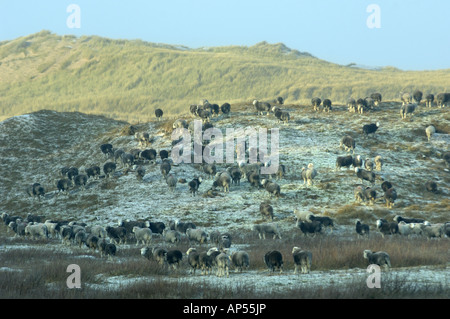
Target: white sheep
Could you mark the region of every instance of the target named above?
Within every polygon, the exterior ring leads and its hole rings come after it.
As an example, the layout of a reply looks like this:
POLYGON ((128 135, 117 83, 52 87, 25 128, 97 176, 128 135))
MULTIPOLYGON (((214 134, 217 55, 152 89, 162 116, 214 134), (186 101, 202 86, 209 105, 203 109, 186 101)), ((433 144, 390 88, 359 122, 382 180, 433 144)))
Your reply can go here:
POLYGON ((148 244, 150 244, 152 240, 152 231, 148 228, 141 228, 137 226, 134 226, 132 230, 132 231, 135 235, 136 241, 136 247, 141 241, 143 245, 148 244))
POLYGON ((224 276, 226 274, 227 279, 229 276, 229 267, 230 261, 228 255, 225 253, 221 252, 220 254, 216 256, 217 272, 217 276, 220 277, 224 276))
POLYGON ((301 211, 297 209, 295 209, 294 212, 295 217, 297 218, 297 222, 300 221, 307 221, 309 220, 309 216, 313 213, 311 213, 307 211, 301 211))
POLYGON ((431 126, 428 126, 425 130, 427 137, 429 143, 432 137, 436 132, 436 130, 434 126, 433 125, 429 125, 431 126))
POLYGON ((34 239, 36 239, 40 237, 48 238, 48 231, 47 226, 43 223, 40 223, 36 224, 32 224, 34 225, 28 224, 25 228, 25 235, 29 235, 34 239))
POLYGON ((293 247, 292 253, 295 267, 294 273, 296 274, 298 270, 298 267, 300 267, 301 273, 306 274, 310 272, 311 265, 312 259, 312 253, 309 251, 302 250, 301 248, 297 247, 293 247))
POLYGON ((280 240, 281 239, 281 235, 279 230, 277 224, 258 224, 253 226, 253 230, 257 232, 260 239, 264 239, 266 238, 266 234, 271 235, 273 235, 272 236, 274 240, 277 236, 280 240))
POLYGON ((309 186, 313 184, 313 180, 317 175, 317 171, 314 167, 313 163, 309 163, 306 169, 305 167, 302 168, 302 172, 301 174, 304 181, 304 184, 306 184, 309 186))

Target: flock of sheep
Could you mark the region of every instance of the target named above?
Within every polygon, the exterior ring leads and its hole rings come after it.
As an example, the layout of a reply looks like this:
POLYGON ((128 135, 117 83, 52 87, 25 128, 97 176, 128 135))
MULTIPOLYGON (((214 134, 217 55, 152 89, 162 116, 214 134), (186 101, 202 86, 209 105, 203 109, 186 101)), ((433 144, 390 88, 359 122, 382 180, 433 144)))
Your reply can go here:
MULTIPOLYGON (((18 236, 29 236, 33 238, 60 238, 63 244, 85 246, 110 258, 116 254, 117 247, 133 240, 138 245, 142 245, 141 255, 177 270, 185 259, 194 275, 197 269, 206 275, 216 269, 216 276, 229 276, 230 266, 240 272, 250 266, 249 252, 231 249, 231 235, 213 231, 209 233, 196 227, 195 223, 186 223, 175 220, 168 223, 144 221, 119 221, 119 225, 102 227, 67 221, 46 220, 42 217, 30 215, 26 217, 13 216, 3 212, 2 217, 4 224, 18 236), (185 252, 163 245, 151 246, 155 237, 161 238, 166 245, 175 245, 186 238, 192 246, 185 252), (212 248, 201 252, 197 246, 207 243, 214 244, 212 248)), ((85 187, 91 178, 113 178, 120 162, 122 170, 135 173, 138 180, 142 180, 149 164, 157 165, 170 191, 174 192, 178 183, 186 183, 188 191, 194 196, 198 194, 200 185, 206 182, 199 176, 195 176, 189 181, 176 179, 169 151, 163 150, 157 151, 148 147, 153 141, 148 133, 136 132, 134 136, 140 147, 127 152, 122 149, 115 149, 112 144, 101 144, 100 149, 107 159, 103 167, 97 166, 88 167, 83 174, 75 167, 63 167, 60 172, 63 177, 57 181, 57 192, 67 192, 73 187, 85 187)), ((266 163, 261 159, 257 164, 241 163, 221 170, 218 165, 203 163, 197 168, 212 179, 211 186, 203 195, 214 196, 220 188, 226 195, 232 187, 239 187, 242 179, 247 180, 254 190, 264 190, 276 199, 282 197, 280 185, 272 178, 282 179, 285 173, 285 166, 280 164, 277 174, 265 176, 261 174, 261 169, 266 163)), ((340 142, 341 146, 354 155, 338 156, 336 160, 336 170, 353 167, 362 184, 355 187, 355 201, 374 203, 378 196, 374 186, 378 177, 374 171, 382 171, 383 159, 379 156, 364 159, 354 154, 356 143, 352 136, 343 136, 340 142), (371 186, 364 187, 363 182, 368 182, 371 186)), ((450 237, 450 223, 432 224, 424 220, 403 218, 397 215, 392 222, 382 219, 376 220, 376 229, 383 235, 425 236, 429 238, 450 237)), ((304 235, 322 233, 325 228, 335 228, 335 222, 332 218, 294 210, 296 226, 304 235)), ((267 201, 260 204, 260 215, 271 222, 253 225, 253 230, 262 240, 269 236, 281 239, 281 233, 273 219, 273 208, 267 201)), ((205 100, 199 104, 190 106, 190 113, 201 118, 207 123, 221 112, 227 116, 230 112, 230 106, 227 102, 220 107, 205 100)), ((253 106, 258 114, 273 114, 280 122, 289 123, 289 111, 283 109, 283 98, 278 98, 271 102, 254 101, 253 106)), ((293 246, 292 255, 295 267, 294 272, 309 273, 313 257, 311 252, 293 246)), ((367 98, 348 101, 349 112, 366 112, 381 104, 381 94, 374 94, 367 98)), ((271 250, 262 257, 268 269, 282 271, 284 262, 280 251, 271 250)), ((391 268, 389 256, 386 252, 373 252, 365 249, 362 256, 370 262, 386 268, 391 268)), ((398 195, 391 182, 384 181, 381 186, 387 206, 391 209, 398 195)), ((305 186, 311 187, 317 174, 313 162, 302 168, 301 175, 305 186)), ((416 92, 411 96, 406 94, 402 96, 404 114, 409 114, 414 107, 411 98, 420 103, 422 95, 416 92)), ((332 102, 328 99, 313 98, 312 105, 314 110, 332 111, 332 102)), ((27 194, 40 199, 45 196, 45 188, 39 183, 28 186, 27 194)), ((357 220, 355 224, 355 232, 361 236, 369 236, 370 226, 357 220)), ((374 134, 380 127, 380 123, 370 123, 362 127, 363 136, 374 134)), ((437 94, 436 101, 440 108, 450 101, 450 94, 437 94)), ((185 120, 176 120, 172 127, 189 127, 185 120)), ((426 127, 426 133, 429 141, 435 132, 435 127, 426 127)), ((426 181, 428 191, 436 191, 436 182, 426 181)), ((427 95, 427 106, 430 108, 435 96, 427 95)), ((154 113, 159 120, 163 114, 162 109, 154 113)))

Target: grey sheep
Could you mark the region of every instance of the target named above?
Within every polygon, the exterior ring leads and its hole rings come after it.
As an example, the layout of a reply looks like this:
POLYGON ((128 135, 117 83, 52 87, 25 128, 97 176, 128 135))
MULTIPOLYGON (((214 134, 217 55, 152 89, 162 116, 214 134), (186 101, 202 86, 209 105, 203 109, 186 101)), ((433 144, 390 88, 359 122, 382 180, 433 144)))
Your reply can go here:
POLYGON ((169 222, 169 228, 172 230, 176 230, 180 232, 185 234, 188 228, 195 229, 196 227, 196 225, 194 223, 190 222, 182 222, 178 220, 173 220, 169 222))
POLYGON ((80 174, 76 176, 73 179, 75 186, 81 187, 85 188, 88 180, 88 176, 84 174, 80 174))
POLYGON ((307 274, 310 272, 312 260, 312 254, 310 251, 302 250, 301 248, 297 247, 293 247, 292 252, 293 259, 295 268, 294 273, 295 274, 297 274, 299 266, 300 268, 300 272, 303 274, 307 274))
POLYGON ((277 183, 269 181, 270 180, 264 179, 260 182, 263 187, 268 193, 273 195, 278 198, 281 196, 280 186, 277 183))
POLYGON ((384 268, 388 272, 391 267, 390 257, 389 254, 383 251, 373 252, 370 250, 364 250, 363 255, 364 258, 368 260, 369 264, 369 265, 374 264, 384 268))
POLYGON ((115 227, 107 226, 105 229, 109 238, 113 240, 115 242, 119 244, 124 243, 126 243, 127 235, 127 230, 123 227, 115 227))
POLYGON ((253 230, 257 232, 260 239, 265 239, 267 233, 267 235, 271 235, 273 239, 277 238, 281 239, 281 234, 278 228, 277 224, 257 224, 253 226, 253 230))
POLYGON ((264 202, 260 204, 260 212, 263 217, 264 218, 268 219, 272 221, 273 221, 273 207, 268 203, 264 202))
POLYGON ((414 101, 418 104, 416 105, 420 105, 421 99, 422 101, 423 94, 420 90, 416 90, 415 92, 414 90, 413 97, 414 101))
POLYGON ((440 93, 436 95, 436 102, 439 108, 446 107, 444 106, 450 102, 450 93, 440 93))
POLYGON ((344 147, 347 152, 350 151, 354 152, 355 146, 356 146, 356 142, 355 142, 354 138, 348 135, 342 138, 340 142, 340 148, 344 147))
POLYGON ((168 229, 164 229, 162 234, 165 242, 172 243, 172 244, 177 243, 181 241, 181 234, 179 231, 168 229))
POLYGON ((206 243, 208 237, 206 232, 201 229, 195 229, 189 228, 186 230, 186 234, 189 240, 189 241, 193 241, 199 243, 199 244, 206 243))
POLYGON ((426 106, 430 108, 431 108, 434 101, 434 95, 432 94, 428 94, 426 97, 426 106))
POLYGON ((166 182, 171 192, 173 192, 176 188, 177 183, 177 179, 172 175, 174 174, 169 174, 166 178, 166 182))
POLYGON ((412 98, 410 94, 408 93, 402 93, 401 97, 402 105, 410 104, 412 102, 412 98))
POLYGON ((199 257, 199 254, 196 249, 191 247, 191 248, 188 249, 186 253, 188 261, 189 266, 190 264, 191 270, 190 268, 190 273, 195 275, 195 270, 201 268, 199 257))
POLYGON ((309 163, 306 169, 305 167, 302 168, 302 172, 301 174, 304 181, 304 184, 306 184, 309 186, 313 185, 313 180, 317 175, 317 171, 312 163, 309 163))
POLYGON ((324 99, 322 103, 323 107, 323 111, 326 112, 330 112, 332 109, 332 103, 330 99, 324 99))
POLYGON ((404 119, 406 118, 408 114, 414 114, 415 111, 417 106, 416 104, 405 104, 407 105, 403 105, 400 110, 401 118, 404 119))
POLYGON ((267 252, 264 256, 264 261, 269 270, 273 272, 277 269, 282 273, 283 267, 283 258, 282 253, 276 250, 275 250, 267 252))
POLYGON ((229 257, 232 266, 235 270, 235 272, 242 272, 243 268, 248 269, 250 265, 250 261, 249 254, 245 251, 233 251, 229 257))
POLYGON ((376 190, 370 187, 366 187, 363 192, 364 193, 364 197, 366 201, 370 201, 368 202, 373 205, 375 203, 377 196, 376 190))
POLYGON ((353 98, 349 98, 347 101, 347 105, 348 111, 352 113, 356 113, 357 108, 356 104, 356 100, 353 98))
POLYGON ((108 260, 111 260, 113 255, 115 257, 117 250, 116 244, 107 242, 105 239, 101 239, 99 245, 99 250, 102 258, 103 257, 103 255, 107 256, 108 260))
POLYGON ((138 242, 142 242, 143 246, 145 244, 147 245, 151 243, 152 239, 152 231, 148 228, 143 228, 136 226, 134 226, 132 230, 132 233, 134 233, 136 240, 136 246, 140 243, 138 242))
POLYGON ((431 224, 428 222, 424 222, 426 223, 420 224, 420 225, 422 232, 422 234, 428 238, 441 238, 445 236, 445 223, 431 224))
POLYGON ((256 109, 258 115, 261 114, 262 116, 265 111, 268 116, 271 109, 271 107, 270 103, 266 102, 259 102, 258 100, 254 100, 253 103, 253 105, 256 109))
POLYGON ((355 168, 356 175, 360 180, 361 178, 361 182, 364 180, 368 181, 373 185, 375 182, 376 176, 374 172, 362 169, 358 167, 355 168))
POLYGON ((385 201, 388 208, 392 208, 393 207, 398 196, 396 191, 394 188, 390 188, 385 191, 384 196, 385 201))
POLYGON ((236 185, 240 185, 240 180, 242 176, 242 174, 239 168, 240 167, 231 167, 227 169, 227 170, 230 175, 232 180, 232 184, 236 185))
POLYGON ((430 142, 432 137, 436 132, 436 128, 432 125, 431 125, 427 127, 426 128, 425 130, 428 141, 429 142, 430 142))
POLYGON ((57 181, 57 187, 58 193, 63 192, 64 192, 67 194, 71 186, 72 188, 72 183, 69 179, 65 178, 57 181))
POLYGON ((48 231, 47 227, 44 223, 40 223, 38 224, 30 224, 26 225, 24 229, 24 233, 26 236, 30 235, 33 239, 42 238, 48 238, 48 231))
POLYGON ((133 155, 134 154, 124 152, 121 156, 121 161, 123 166, 129 167, 133 166, 135 159, 133 155))
POLYGON ((229 192, 230 190, 230 186, 232 182, 232 179, 228 171, 226 171, 219 174, 218 172, 218 175, 213 183, 213 188, 219 187, 223 187, 222 188, 224 192, 229 192))
POLYGON ((160 169, 161 173, 165 179, 169 173, 171 169, 171 165, 169 161, 165 160, 163 160, 160 166, 160 169))
POLYGON ((203 172, 207 174, 210 177, 208 178, 212 178, 216 175, 217 171, 216 165, 214 163, 208 164, 210 163, 203 163, 202 168, 203 172))
POLYGON ((250 184, 252 187, 256 187, 258 188, 262 187, 261 181, 261 177, 259 173, 255 171, 251 171, 247 176, 247 179, 250 184))

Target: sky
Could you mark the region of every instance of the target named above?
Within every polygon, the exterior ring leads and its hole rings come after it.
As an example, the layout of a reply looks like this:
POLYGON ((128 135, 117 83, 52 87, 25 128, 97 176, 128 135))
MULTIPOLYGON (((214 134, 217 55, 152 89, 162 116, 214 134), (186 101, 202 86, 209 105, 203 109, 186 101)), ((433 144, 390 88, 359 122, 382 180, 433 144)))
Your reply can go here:
POLYGON ((314 1, 292 0, 229 0, 225 1, 213 0, 119 0, 43 0, 37 1, 25 0, 0 0, 0 41, 10 40, 44 30, 48 30, 59 35, 95 35, 115 39, 140 39, 144 41, 186 46, 192 48, 236 45, 251 46, 259 42, 282 43, 292 49, 307 52, 321 59, 344 65, 351 63, 375 67, 392 66, 405 70, 430 70, 450 68, 450 21, 447 16, 450 11, 450 0, 318 0, 314 1))

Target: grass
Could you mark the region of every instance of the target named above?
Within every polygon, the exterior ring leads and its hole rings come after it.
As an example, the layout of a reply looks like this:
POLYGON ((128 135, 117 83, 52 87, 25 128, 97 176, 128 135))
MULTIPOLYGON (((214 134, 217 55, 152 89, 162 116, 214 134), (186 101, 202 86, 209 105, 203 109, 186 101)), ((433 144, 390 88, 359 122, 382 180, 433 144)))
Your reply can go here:
POLYGON ((407 72, 392 68, 385 68, 376 71, 354 68, 330 63, 316 58, 309 54, 290 49, 280 43, 272 44, 262 42, 250 47, 243 46, 191 49, 134 40, 114 40, 93 36, 59 36, 44 30, 35 34, 0 43, 0 119, 45 108, 60 111, 77 111, 93 114, 99 114, 132 122, 144 122, 154 118, 154 110, 161 107, 167 116, 186 114, 190 105, 204 98, 219 104, 226 102, 234 103, 256 99, 273 99, 281 95, 288 103, 308 105, 313 96, 332 99, 334 105, 344 104, 349 97, 364 97, 376 91, 382 93, 384 100, 398 100, 400 92, 410 92, 418 88, 425 93, 438 93, 446 90, 450 83, 450 74, 449 70, 407 72))

